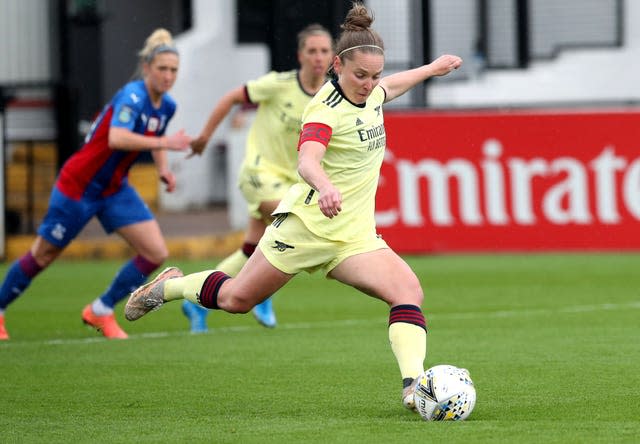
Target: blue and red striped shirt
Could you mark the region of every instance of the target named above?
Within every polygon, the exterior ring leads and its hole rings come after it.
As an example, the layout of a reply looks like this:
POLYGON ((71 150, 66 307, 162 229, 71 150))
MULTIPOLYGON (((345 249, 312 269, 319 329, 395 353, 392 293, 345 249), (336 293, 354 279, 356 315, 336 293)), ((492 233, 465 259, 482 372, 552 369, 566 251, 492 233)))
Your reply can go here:
POLYGON ((161 136, 165 133, 167 125, 175 112, 176 102, 168 94, 164 94, 158 108, 153 107, 143 80, 136 80, 125 85, 103 109, 99 116, 95 119, 82 147, 67 160, 61 170, 56 183, 57 188, 68 197, 78 200, 84 196, 103 197, 115 193, 126 180, 129 170, 141 152, 114 149, 108 146, 108 134, 111 127, 123 127, 137 134, 161 136))

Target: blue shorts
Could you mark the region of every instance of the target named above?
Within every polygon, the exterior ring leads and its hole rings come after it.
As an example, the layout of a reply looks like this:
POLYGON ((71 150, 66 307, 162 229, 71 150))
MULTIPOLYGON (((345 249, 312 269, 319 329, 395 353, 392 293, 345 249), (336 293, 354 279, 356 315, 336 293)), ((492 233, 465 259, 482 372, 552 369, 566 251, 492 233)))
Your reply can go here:
POLYGON ((48 210, 38 230, 38 234, 57 247, 64 248, 73 240, 94 216, 99 220, 105 231, 109 234, 123 226, 154 219, 153 215, 148 207, 133 187, 125 183, 119 191, 107 197, 83 197, 79 200, 75 200, 66 196, 55 187, 51 193, 48 210))

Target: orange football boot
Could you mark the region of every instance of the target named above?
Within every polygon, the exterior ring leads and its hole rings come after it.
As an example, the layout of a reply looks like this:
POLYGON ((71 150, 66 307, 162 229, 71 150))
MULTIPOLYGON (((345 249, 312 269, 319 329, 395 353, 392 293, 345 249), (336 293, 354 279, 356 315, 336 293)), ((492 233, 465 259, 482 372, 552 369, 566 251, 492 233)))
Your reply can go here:
POLYGON ((127 339, 128 337, 127 333, 121 329, 117 322, 113 313, 109 315, 99 316, 95 315, 92 310, 90 303, 82 310, 82 319, 85 324, 94 328, 103 334, 103 336, 109 339, 127 339))
POLYGON ((7 331, 5 327, 5 322, 4 315, 0 315, 0 340, 9 340, 9 336, 7 331))

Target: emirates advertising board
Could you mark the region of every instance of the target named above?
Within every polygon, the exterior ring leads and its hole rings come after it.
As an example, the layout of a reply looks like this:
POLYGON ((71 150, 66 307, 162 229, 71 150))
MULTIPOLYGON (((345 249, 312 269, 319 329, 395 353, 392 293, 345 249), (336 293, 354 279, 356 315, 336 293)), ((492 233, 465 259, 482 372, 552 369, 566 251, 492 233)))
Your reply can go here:
POLYGON ((601 251, 640 250, 640 109, 599 111, 553 111, 413 113, 395 111, 385 113, 387 147, 377 194, 376 215, 378 231, 392 248, 401 253, 542 251, 601 251))

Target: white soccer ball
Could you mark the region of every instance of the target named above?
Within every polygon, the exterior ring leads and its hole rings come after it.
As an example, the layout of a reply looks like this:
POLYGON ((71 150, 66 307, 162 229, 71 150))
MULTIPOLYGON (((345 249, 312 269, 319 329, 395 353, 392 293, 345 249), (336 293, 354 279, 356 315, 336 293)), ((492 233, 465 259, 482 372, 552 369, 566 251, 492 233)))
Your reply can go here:
POLYGON ((469 417, 475 405, 476 399, 476 392, 468 370, 450 365, 437 365, 430 368, 420 375, 414 396, 415 406, 418 412, 424 420, 433 421, 452 421, 463 420, 469 417))

